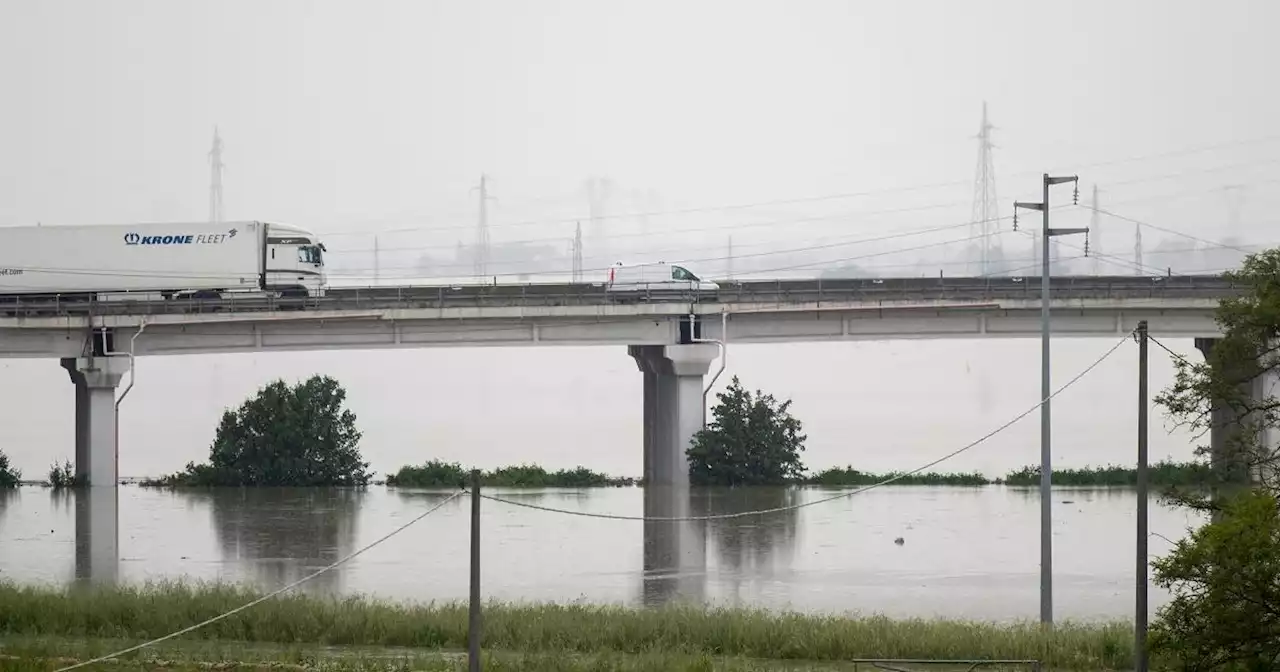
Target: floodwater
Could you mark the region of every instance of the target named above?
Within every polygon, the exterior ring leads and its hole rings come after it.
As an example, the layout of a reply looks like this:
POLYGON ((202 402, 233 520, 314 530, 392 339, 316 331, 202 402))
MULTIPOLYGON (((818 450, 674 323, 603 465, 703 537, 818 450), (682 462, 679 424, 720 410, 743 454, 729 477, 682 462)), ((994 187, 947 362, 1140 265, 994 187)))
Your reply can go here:
MULTIPOLYGON (((698 522, 650 522, 603 519, 534 510, 486 500, 482 502, 482 591, 486 597, 509 601, 573 601, 651 605, 675 600, 819 612, 853 612, 1007 620, 1036 619, 1039 599, 1039 499, 1036 489, 891 486, 786 512, 698 522)), ((103 540, 76 539, 77 494, 30 487, 0 496, 0 579, 29 583, 63 583, 82 578, 128 582, 182 578, 250 582, 268 590, 296 580, 376 540, 444 499, 449 493, 376 487, 363 491, 319 489, 229 489, 220 491, 172 492, 132 487, 119 488, 119 564, 88 563, 77 549, 103 540)), ((1057 620, 1130 618, 1134 605, 1135 495, 1131 490, 1059 488, 1054 493, 1055 609, 1057 620)), ((468 592, 470 502, 462 496, 349 563, 311 581, 304 590, 320 594, 366 593, 385 598, 419 601, 465 599, 468 592)), ((587 513, 660 516, 715 515, 801 504, 833 495, 842 490, 753 488, 686 492, 626 489, 488 491, 514 500, 587 513)), ((1160 556, 1198 520, 1197 516, 1152 502, 1150 554, 1160 556)), ((1167 600, 1163 591, 1152 587, 1152 611, 1167 600)))

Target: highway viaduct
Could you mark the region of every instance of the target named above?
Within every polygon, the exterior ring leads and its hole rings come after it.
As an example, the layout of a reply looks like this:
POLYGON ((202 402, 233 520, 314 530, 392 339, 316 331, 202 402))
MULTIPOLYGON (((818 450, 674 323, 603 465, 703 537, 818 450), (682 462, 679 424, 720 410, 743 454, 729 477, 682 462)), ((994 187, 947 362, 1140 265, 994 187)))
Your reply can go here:
MULTIPOLYGON (((689 483, 685 448, 705 421, 704 380, 725 344, 854 340, 1038 337, 1040 330, 1040 283, 1007 278, 906 278, 725 283, 717 293, 655 292, 621 295, 597 285, 428 286, 330 289, 324 297, 302 301, 261 298, 152 301, 79 301, 66 297, 0 297, 0 358, 58 358, 76 387, 75 470, 90 484, 86 496, 77 498, 77 564, 80 575, 112 578, 118 559, 118 406, 132 383, 119 390, 137 356, 318 350, 487 346, 624 345, 643 375, 644 478, 652 485, 681 487, 689 483)), ((1198 347, 1209 347, 1220 333, 1212 315, 1219 301, 1240 291, 1219 277, 1119 277, 1053 277, 1051 288, 1052 331, 1055 337, 1121 336, 1145 319, 1154 336, 1197 338, 1198 347)))
MULTIPOLYGON (((704 378, 719 355, 720 343, 747 343, 938 338, 1034 337, 1040 334, 1039 282, 1005 278, 889 279, 726 283, 718 292, 697 294, 674 292, 623 296, 596 285, 520 285, 330 289, 325 297, 290 304, 275 299, 76 302, 53 296, 0 303, 0 358, 58 358, 76 386, 76 472, 94 486, 113 486, 118 482, 116 435, 118 389, 136 356, 315 350, 489 346, 624 345, 644 376, 644 476, 650 484, 687 485, 685 448, 704 420, 704 378)), ((1239 291, 1220 277, 1119 277, 1054 277, 1051 288, 1052 329, 1054 337, 1090 337, 1127 334, 1143 319, 1156 336, 1211 339, 1219 333, 1212 314, 1219 300, 1239 291)))

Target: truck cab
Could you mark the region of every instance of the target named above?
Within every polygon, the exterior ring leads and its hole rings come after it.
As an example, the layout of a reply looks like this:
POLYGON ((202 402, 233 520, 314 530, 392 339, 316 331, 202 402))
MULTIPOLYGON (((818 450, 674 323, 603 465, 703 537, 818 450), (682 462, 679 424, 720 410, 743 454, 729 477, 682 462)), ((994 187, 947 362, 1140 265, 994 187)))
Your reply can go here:
POLYGON ((628 265, 619 262, 610 268, 606 287, 607 291, 622 292, 664 292, 677 291, 692 292, 715 291, 719 289, 718 284, 700 278, 684 267, 663 262, 628 265))
POLYGON ((281 224, 268 223, 264 226, 266 239, 264 249, 264 255, 262 289, 269 291, 280 291, 286 294, 303 294, 313 297, 323 296, 327 283, 324 260, 325 247, 315 234, 299 227, 281 224))

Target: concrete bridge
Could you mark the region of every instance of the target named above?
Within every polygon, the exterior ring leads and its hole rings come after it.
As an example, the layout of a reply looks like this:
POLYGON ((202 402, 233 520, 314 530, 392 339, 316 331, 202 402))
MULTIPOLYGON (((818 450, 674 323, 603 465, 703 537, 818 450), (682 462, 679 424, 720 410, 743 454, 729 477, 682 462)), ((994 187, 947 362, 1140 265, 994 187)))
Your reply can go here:
MULTIPOLYGON (((624 345, 644 376, 645 477, 652 483, 678 486, 688 482, 684 452, 692 435, 702 427, 704 378, 719 353, 714 341, 742 343, 929 338, 1031 337, 1040 334, 1039 281, 1013 278, 908 278, 726 283, 717 293, 655 292, 639 295, 618 294, 597 285, 525 285, 357 288, 331 289, 325 297, 298 302, 264 298, 160 301, 79 301, 60 296, 0 302, 0 358, 58 358, 76 386, 76 471, 96 487, 117 484, 116 455, 117 390, 135 356, 313 350, 479 346, 624 345)), ((1118 277, 1054 277, 1051 286, 1052 329, 1055 336, 1109 336, 1127 333, 1145 318, 1153 335, 1211 339, 1219 333, 1212 314, 1219 300, 1239 291, 1219 277, 1118 277)))

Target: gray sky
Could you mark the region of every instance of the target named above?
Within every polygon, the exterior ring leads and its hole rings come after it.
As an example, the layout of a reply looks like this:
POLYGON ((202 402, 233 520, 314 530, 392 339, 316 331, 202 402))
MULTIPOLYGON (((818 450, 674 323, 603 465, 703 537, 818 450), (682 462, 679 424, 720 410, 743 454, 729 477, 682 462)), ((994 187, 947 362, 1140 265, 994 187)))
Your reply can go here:
MULTIPOLYGON (((1277 242, 1280 99, 1269 84, 1280 51, 1270 33, 1280 16, 1276 3, 1156 1, 1042 3, 1010 2, 329 2, 8 0, 0 9, 0 224, 201 220, 207 215, 208 151, 215 123, 225 140, 226 217, 288 221, 324 233, 334 263, 368 275, 373 232, 381 231, 384 276, 411 275, 415 257, 473 239, 475 184, 482 170, 492 176, 494 240, 570 239, 573 219, 587 217, 586 178, 598 174, 618 185, 607 211, 700 209, 650 217, 648 236, 630 236, 636 248, 692 257, 713 257, 733 227, 736 247, 752 251, 964 222, 969 218, 980 106, 987 100, 995 130, 1000 214, 1016 199, 1038 200, 1039 172, 1079 170, 1084 193, 1096 182, 1115 212, 1211 240, 1231 233, 1252 243, 1277 242), (1238 232, 1227 231, 1226 185, 1244 186, 1238 232), (808 202, 730 209, 721 206, 809 198, 808 202)), ((629 473, 638 472, 639 442, 603 453, 599 442, 639 432, 639 377, 623 352, 530 350, 189 358, 146 361, 122 422, 122 473, 150 473, 203 457, 218 412, 271 377, 342 371, 352 380, 353 403, 368 409, 366 450, 382 470, 418 454, 403 445, 438 446, 444 456, 502 462, 521 456, 562 466, 573 460, 629 473), (529 450, 475 448, 523 438, 529 450), (512 418, 508 438, 486 418, 512 418)), ((909 415, 923 403, 906 381, 899 397, 853 380, 882 380, 888 370, 933 382, 947 411, 933 424, 878 429, 930 456, 961 431, 952 422, 998 424, 1034 398, 1035 345, 940 343, 756 348, 734 362, 749 385, 809 400, 813 462, 844 462, 847 404, 866 405, 868 423, 883 403, 909 415), (969 407, 980 374, 989 390, 1027 390, 981 412, 969 407), (848 357, 848 382, 795 372, 830 359, 848 357), (873 348, 889 348, 911 359, 889 368, 873 348), (985 373, 939 375, 939 360, 985 373)), ((8 449, 29 472, 43 471, 48 456, 70 454, 70 385, 53 362, 0 362, 5 384, 0 420, 18 429, 8 449)), ((1098 339, 1061 345, 1060 381, 1110 345, 1098 339)), ((1103 218, 1105 250, 1129 257, 1134 225, 1103 218)), ((910 240, 833 250, 831 259, 909 245, 910 240)), ((608 231, 635 235, 639 219, 621 217, 608 231)), ((1087 211, 1064 211, 1062 225, 1088 224, 1087 211)), ((1145 244, 1189 242, 1149 229, 1145 244)), ((1129 431, 1129 415, 1095 421, 1129 431)), ((1030 244, 1010 236, 1021 257, 1030 244)))

